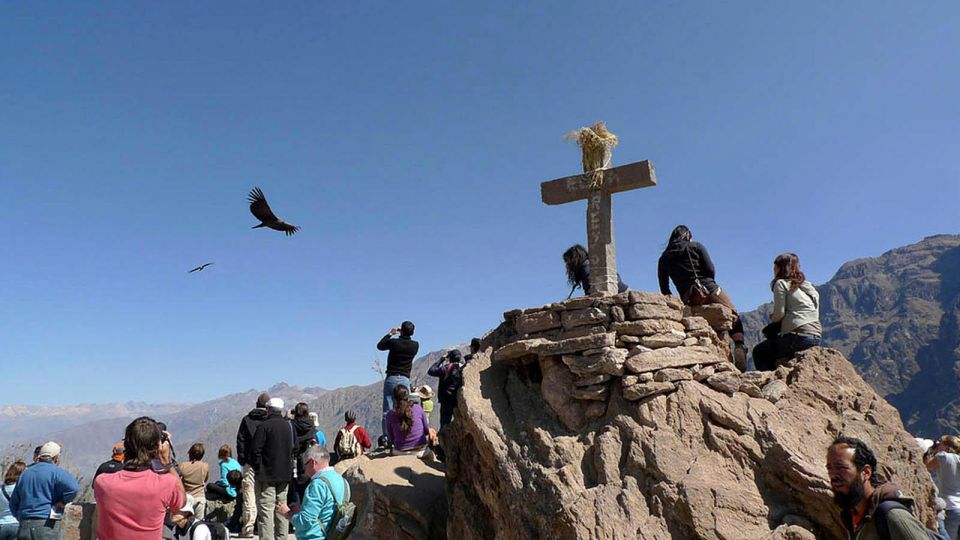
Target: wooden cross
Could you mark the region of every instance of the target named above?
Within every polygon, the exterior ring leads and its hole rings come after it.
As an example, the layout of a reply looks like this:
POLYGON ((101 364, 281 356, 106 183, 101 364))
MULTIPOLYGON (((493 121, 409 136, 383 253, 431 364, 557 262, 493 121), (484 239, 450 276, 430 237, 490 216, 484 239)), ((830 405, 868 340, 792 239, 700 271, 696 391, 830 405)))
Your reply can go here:
POLYGON ((608 295, 618 294, 618 287, 611 194, 619 192, 657 185, 654 165, 649 161, 641 161, 613 168, 603 169, 603 181, 600 188, 593 190, 593 175, 591 171, 578 175, 542 182, 541 187, 542 201, 548 205, 557 205, 587 198, 587 228, 590 269, 590 293, 598 292, 608 295))

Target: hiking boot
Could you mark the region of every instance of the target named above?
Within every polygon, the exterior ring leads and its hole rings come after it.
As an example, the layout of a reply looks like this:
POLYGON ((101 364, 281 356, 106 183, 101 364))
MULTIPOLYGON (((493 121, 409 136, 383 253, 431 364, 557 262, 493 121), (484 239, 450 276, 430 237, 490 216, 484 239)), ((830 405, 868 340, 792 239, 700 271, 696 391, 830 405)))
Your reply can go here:
POLYGON ((745 345, 741 343, 742 344, 736 344, 734 348, 733 355, 734 364, 741 372, 745 372, 747 369, 747 349, 745 345))

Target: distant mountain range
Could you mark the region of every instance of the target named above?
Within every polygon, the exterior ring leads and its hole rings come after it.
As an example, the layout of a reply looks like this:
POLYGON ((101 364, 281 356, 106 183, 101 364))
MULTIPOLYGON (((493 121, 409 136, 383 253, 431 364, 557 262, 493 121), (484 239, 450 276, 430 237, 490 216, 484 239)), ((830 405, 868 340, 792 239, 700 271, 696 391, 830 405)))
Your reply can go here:
MULTIPOLYGON (((854 260, 843 265, 832 279, 819 286, 824 345, 840 350, 853 364, 864 379, 899 410, 907 429, 918 436, 931 437, 958 432, 960 416, 960 388, 957 383, 960 372, 960 235, 940 235, 929 237, 915 244, 894 249, 878 257, 854 260)), ((765 304, 756 310, 743 315, 750 343, 760 340, 759 330, 768 322, 772 304, 765 304)))
MULTIPOLYGON (((87 405, 54 408, 14 406, 0 408, 0 433, 5 434, 0 441, 0 463, 5 464, 16 458, 28 459, 34 447, 53 439, 64 446, 63 464, 87 486, 98 465, 110 458, 112 446, 121 439, 126 425, 135 417, 147 415, 166 423, 172 435, 177 456, 182 459, 186 458, 188 448, 195 442, 202 442, 206 448, 205 461, 211 464, 212 480, 216 479, 218 470, 215 466, 218 448, 224 443, 234 447, 240 420, 252 409, 261 390, 253 389, 197 404, 183 405, 172 404, 152 405, 139 403, 131 404, 87 405), (54 429, 43 430, 46 425, 54 429)), ((330 391, 322 388, 291 386, 282 382, 265 390, 272 396, 283 398, 288 409, 300 401, 306 402, 319 415, 320 427, 331 446, 347 410, 355 410, 360 424, 365 426, 374 440, 380 433, 382 381, 362 386, 350 386, 330 391)), ((429 366, 439 358, 444 351, 436 351, 421 357, 413 364, 412 379, 413 385, 430 384, 436 391, 436 379, 425 375, 429 366)), ((439 422, 438 406, 429 421, 439 422)))

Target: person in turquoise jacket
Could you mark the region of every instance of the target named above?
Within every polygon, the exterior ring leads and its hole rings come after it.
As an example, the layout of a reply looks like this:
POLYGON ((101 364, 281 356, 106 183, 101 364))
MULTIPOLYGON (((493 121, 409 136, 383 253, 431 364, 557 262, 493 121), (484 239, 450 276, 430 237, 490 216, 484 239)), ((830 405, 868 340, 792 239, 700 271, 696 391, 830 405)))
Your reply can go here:
POLYGON ((342 504, 347 493, 347 484, 342 476, 329 466, 330 455, 323 445, 313 445, 303 455, 304 469, 311 478, 301 505, 294 503, 289 505, 281 503, 277 505, 277 511, 287 517, 293 525, 297 540, 323 540, 334 525, 332 521, 336 515, 338 504, 342 504))

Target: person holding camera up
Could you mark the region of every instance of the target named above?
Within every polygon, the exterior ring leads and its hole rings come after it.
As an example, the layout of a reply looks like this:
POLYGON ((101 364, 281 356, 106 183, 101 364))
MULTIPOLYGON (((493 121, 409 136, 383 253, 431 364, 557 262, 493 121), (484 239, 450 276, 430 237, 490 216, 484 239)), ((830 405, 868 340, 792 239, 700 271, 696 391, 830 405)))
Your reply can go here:
POLYGON ((381 351, 389 351, 383 389, 382 415, 382 433, 387 435, 386 419, 387 413, 394 408, 394 387, 401 385, 405 385, 409 391, 411 387, 410 375, 414 358, 419 350, 419 343, 412 339, 415 327, 411 321, 405 321, 398 327, 393 328, 377 343, 377 349, 381 351), (399 334, 398 338, 393 337, 399 334))
POLYGON ((454 349, 448 352, 429 368, 428 375, 439 378, 438 389, 438 400, 440 404, 440 425, 441 429, 452 421, 453 415, 457 405, 457 392, 463 385, 463 379, 462 370, 466 363, 459 350, 454 349))

